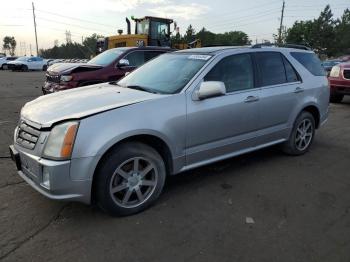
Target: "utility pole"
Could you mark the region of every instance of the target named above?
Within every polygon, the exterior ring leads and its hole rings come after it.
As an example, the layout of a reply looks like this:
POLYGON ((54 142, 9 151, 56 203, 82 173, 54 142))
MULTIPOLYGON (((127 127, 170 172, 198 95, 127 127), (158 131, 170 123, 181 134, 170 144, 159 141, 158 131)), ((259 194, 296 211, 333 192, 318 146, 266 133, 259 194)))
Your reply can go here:
POLYGON ((37 56, 39 55, 38 48, 37 32, 36 27, 36 23, 35 12, 34 3, 32 2, 33 17, 34 21, 35 36, 36 44, 36 48, 37 56))
POLYGON ((282 42, 282 37, 283 23, 284 13, 285 5, 285 1, 283 0, 282 10, 281 13, 280 26, 279 30, 278 43, 281 44, 282 42))

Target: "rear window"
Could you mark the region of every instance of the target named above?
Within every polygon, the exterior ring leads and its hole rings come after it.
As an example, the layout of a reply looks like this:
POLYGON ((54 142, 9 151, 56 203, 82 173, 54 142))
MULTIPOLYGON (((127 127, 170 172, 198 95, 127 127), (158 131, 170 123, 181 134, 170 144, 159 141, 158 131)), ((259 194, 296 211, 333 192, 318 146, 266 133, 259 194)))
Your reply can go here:
POLYGON ((316 76, 324 76, 327 74, 322 66, 321 62, 315 53, 295 52, 291 52, 291 55, 300 63, 312 74, 316 76))

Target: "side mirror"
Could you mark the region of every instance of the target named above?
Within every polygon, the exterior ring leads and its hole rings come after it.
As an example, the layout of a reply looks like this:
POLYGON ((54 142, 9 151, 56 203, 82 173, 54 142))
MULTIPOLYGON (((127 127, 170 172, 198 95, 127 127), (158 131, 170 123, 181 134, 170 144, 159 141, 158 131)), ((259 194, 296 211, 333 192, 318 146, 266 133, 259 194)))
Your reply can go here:
POLYGON ((225 95, 226 93, 226 88, 224 83, 219 81, 207 81, 201 83, 199 88, 195 93, 197 97, 195 97, 199 100, 207 99, 207 98, 225 95))
POLYGON ((124 67, 130 66, 130 63, 128 59, 120 59, 118 63, 118 67, 121 67, 119 68, 124 67))

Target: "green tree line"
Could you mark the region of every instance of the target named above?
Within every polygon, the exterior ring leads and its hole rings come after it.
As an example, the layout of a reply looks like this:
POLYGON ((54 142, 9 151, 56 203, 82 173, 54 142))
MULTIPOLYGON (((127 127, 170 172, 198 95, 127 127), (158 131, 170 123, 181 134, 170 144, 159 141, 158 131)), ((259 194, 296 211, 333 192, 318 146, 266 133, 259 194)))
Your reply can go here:
POLYGON ((297 21, 289 28, 284 30, 282 41, 285 43, 301 44, 309 46, 318 53, 331 57, 337 56, 345 54, 350 54, 350 10, 346 9, 341 17, 336 19, 333 14, 329 5, 328 4, 320 14, 318 18, 311 20, 297 21))
POLYGON ((61 44, 60 46, 56 45, 52 48, 46 49, 40 49, 39 52, 40 56, 44 57, 45 58, 62 58, 64 59, 69 58, 73 58, 88 59, 95 55, 97 39, 101 37, 103 37, 102 36, 95 34, 92 35, 84 39, 82 44, 74 42, 74 43, 70 42, 64 43, 66 44, 61 44))

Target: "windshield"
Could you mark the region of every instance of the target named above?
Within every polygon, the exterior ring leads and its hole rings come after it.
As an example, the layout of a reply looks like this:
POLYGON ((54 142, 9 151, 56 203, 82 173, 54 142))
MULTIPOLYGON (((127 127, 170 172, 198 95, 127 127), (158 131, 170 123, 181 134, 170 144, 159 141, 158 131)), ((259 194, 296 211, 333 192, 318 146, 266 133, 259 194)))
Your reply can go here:
POLYGON ((103 66, 107 66, 108 65, 118 58, 124 51, 122 50, 114 49, 110 49, 98 55, 89 61, 88 64, 94 64, 103 66))
POLYGON ((133 87, 137 86, 146 89, 152 90, 155 92, 163 94, 172 94, 180 92, 194 76, 207 62, 212 57, 207 55, 176 54, 164 54, 152 60, 141 67, 118 82, 118 85, 128 87, 128 86, 133 87))
POLYGON ((140 34, 147 34, 148 36, 149 30, 149 20, 147 19, 140 21, 137 22, 137 33, 140 34))
POLYGON ((16 59, 18 61, 25 61, 29 58, 27 57, 21 57, 16 59))

